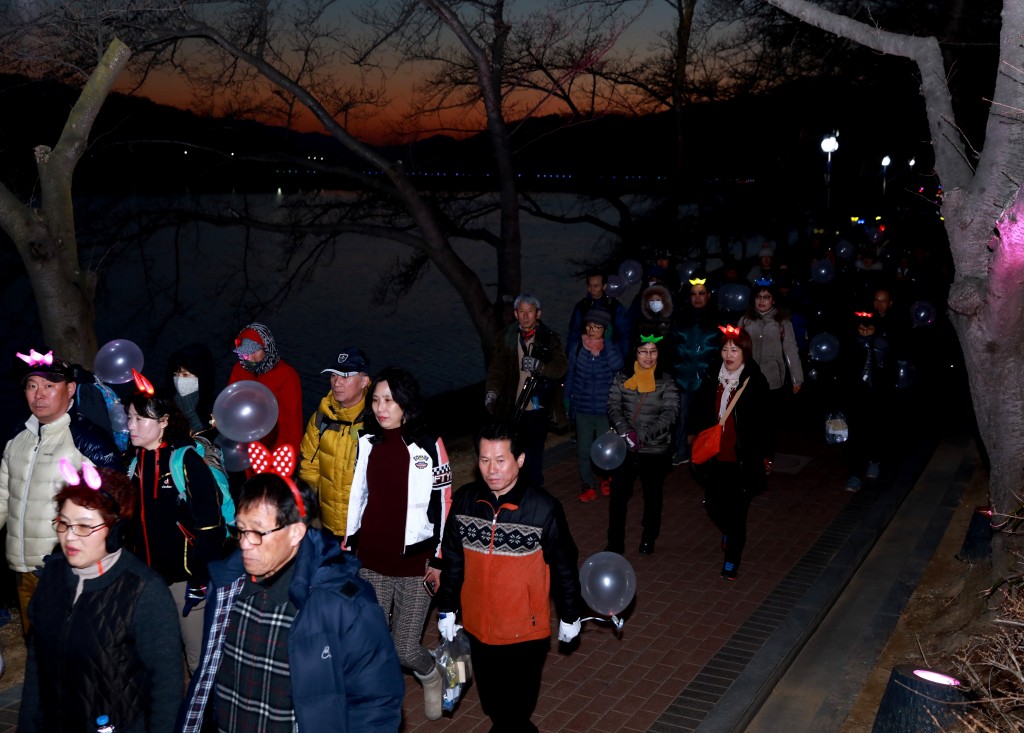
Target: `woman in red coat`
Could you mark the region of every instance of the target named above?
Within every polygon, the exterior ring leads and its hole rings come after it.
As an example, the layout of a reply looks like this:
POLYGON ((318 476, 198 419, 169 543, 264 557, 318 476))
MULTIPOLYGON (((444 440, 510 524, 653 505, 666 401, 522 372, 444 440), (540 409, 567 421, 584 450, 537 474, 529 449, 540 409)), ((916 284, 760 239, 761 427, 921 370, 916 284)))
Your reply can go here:
POLYGON ((295 369, 280 358, 275 341, 266 325, 254 322, 247 325, 235 339, 234 351, 240 362, 233 367, 228 384, 243 380, 255 380, 269 388, 277 400, 279 410, 277 424, 261 441, 271 452, 279 445, 288 444, 298 450, 303 434, 302 396, 300 379, 295 369))

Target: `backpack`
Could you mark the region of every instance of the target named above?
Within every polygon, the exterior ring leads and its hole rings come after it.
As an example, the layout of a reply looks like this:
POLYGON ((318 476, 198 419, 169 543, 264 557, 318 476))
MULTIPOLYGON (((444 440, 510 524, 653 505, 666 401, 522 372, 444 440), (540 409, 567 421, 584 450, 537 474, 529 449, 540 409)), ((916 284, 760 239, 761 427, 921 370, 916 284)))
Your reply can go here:
MULTIPOLYGON (((224 469, 222 455, 220 449, 203 436, 193 436, 194 447, 186 446, 175 449, 171 452, 169 464, 172 481, 181 495, 185 493, 186 480, 183 463, 185 451, 194 450, 199 455, 210 470, 216 482, 221 494, 221 512, 226 524, 233 524, 235 519, 235 508, 233 499, 230 493, 228 477, 224 469)), ((129 478, 134 475, 137 462, 137 458, 133 458, 128 471, 129 478)))

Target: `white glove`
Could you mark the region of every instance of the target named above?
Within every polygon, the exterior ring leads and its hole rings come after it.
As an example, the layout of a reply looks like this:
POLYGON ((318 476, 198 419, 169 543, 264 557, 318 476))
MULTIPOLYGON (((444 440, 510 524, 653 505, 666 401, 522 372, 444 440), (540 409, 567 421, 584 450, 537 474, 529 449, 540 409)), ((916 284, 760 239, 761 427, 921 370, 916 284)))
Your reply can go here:
POLYGON ((559 626, 558 641, 561 642, 568 643, 577 637, 581 630, 581 621, 578 619, 570 624, 560 621, 559 626))
POLYGON ((543 366, 542 362, 538 358, 531 356, 524 356, 522 363, 522 370, 533 373, 541 370, 543 366))
POLYGON ((456 612, 439 612, 438 617, 438 630, 441 636, 446 640, 450 642, 454 641, 455 635, 463 626, 456 624, 456 612))
POLYGON ((485 396, 484 405, 486 410, 492 414, 494 413, 495 408, 498 398, 498 394, 494 391, 488 391, 485 396))

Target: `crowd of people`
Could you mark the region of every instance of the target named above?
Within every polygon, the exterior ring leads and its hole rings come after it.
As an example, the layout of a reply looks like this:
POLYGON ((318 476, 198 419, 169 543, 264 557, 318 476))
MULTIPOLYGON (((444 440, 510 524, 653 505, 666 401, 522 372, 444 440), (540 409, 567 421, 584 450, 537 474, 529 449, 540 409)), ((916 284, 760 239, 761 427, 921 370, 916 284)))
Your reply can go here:
POLYGON ((255 379, 273 392, 279 408, 275 426, 247 447, 250 467, 227 466, 215 440, 213 356, 206 345, 190 344, 173 354, 159 389, 138 372, 130 385, 103 385, 94 375, 53 355, 30 350, 21 380, 31 417, 5 448, 0 466, 0 524, 7 525, 6 557, 15 575, 28 656, 19 725, 26 731, 83 731, 106 715, 119 731, 283 731, 332 727, 363 731, 398 731, 405 692, 404 668, 421 684, 425 718, 441 718, 446 683, 421 637, 432 614, 444 641, 466 634, 482 708, 498 731, 530 731, 552 633, 572 650, 584 615, 576 548, 562 504, 545 486, 543 446, 560 409, 573 425, 580 485, 576 499, 590 506, 607 496, 607 551, 626 555, 629 502, 638 479, 642 496, 639 555, 654 554, 661 530, 664 482, 674 468, 688 464, 704 489, 706 514, 721 534, 723 580, 738 579, 751 499, 765 489, 777 451, 776 429, 791 414, 841 415, 848 432, 849 491, 881 476, 886 442, 879 415, 928 370, 914 328, 932 325, 909 304, 926 297, 902 257, 881 262, 872 246, 845 260, 821 249, 799 268, 772 242, 764 242, 744 281, 739 261, 709 271, 661 252, 646 269, 639 293, 627 308, 610 293, 607 273, 586 273, 586 293, 568 316, 564 342, 536 296, 523 293, 512 303, 514 318, 497 338, 484 382, 476 441, 478 478, 455 491, 446 443, 433 431, 417 379, 404 367, 373 368, 364 350, 345 346, 322 371, 330 386, 313 415, 303 419, 300 376, 281 356, 269 327, 251 322, 237 333, 230 383, 255 379), (614 465, 595 463, 591 447, 612 435, 625 456, 614 465), (694 438, 709 429, 721 440, 712 458, 694 463, 694 438), (814 410, 792 409, 812 391, 814 410))

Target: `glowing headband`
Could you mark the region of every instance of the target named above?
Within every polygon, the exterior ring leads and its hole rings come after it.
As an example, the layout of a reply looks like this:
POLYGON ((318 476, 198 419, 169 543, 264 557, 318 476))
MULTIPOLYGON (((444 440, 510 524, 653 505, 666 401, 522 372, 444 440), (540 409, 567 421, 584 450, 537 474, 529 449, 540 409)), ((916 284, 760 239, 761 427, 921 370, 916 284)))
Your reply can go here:
POLYGON ((738 337, 742 330, 738 328, 731 325, 727 325, 725 326, 719 326, 719 330, 723 333, 726 339, 738 337))
POLYGON ((52 350, 45 355, 38 352, 31 348, 28 356, 17 351, 16 356, 32 367, 43 365, 49 366, 53 364, 54 359, 52 350))
POLYGON ((696 278, 696 277, 688 280, 689 284, 694 285, 705 285, 707 278, 696 278))
POLYGON ((295 448, 290 445, 282 445, 276 448, 272 455, 264 445, 258 442, 252 442, 247 446, 252 468, 257 474, 270 473, 278 476, 283 479, 290 489, 295 500, 300 517, 305 518, 307 514, 305 506, 298 488, 291 477, 295 467, 295 448))
POLYGON ((155 392, 153 385, 139 372, 133 368, 132 371, 131 369, 134 382, 138 391, 149 396, 153 396, 155 392))
POLYGON ((656 344, 663 340, 664 336, 658 336, 652 335, 650 336, 641 336, 639 340, 643 343, 652 343, 656 344))
POLYGON ((773 278, 759 278, 754 280, 754 284, 759 287, 771 287, 773 284, 773 278))
POLYGON ((67 458, 61 458, 58 465, 62 476, 67 484, 73 486, 78 486, 84 482, 89 488, 102 494, 112 502, 114 514, 120 514, 119 503, 111 494, 102 488, 102 478, 94 465, 85 462, 80 473, 67 458))
POLYGON ((873 318, 873 312, 860 312, 858 311, 854 313, 856 317, 865 319, 869 319, 873 318))

